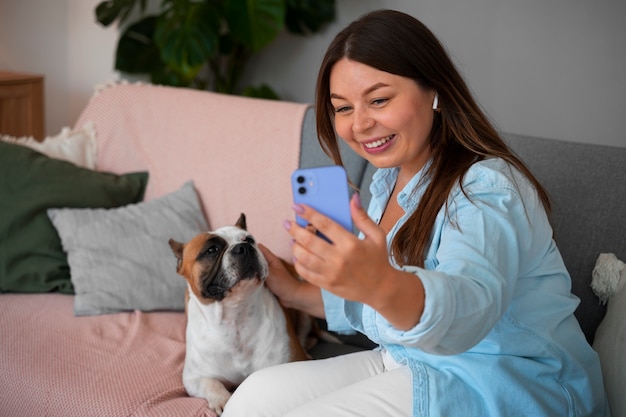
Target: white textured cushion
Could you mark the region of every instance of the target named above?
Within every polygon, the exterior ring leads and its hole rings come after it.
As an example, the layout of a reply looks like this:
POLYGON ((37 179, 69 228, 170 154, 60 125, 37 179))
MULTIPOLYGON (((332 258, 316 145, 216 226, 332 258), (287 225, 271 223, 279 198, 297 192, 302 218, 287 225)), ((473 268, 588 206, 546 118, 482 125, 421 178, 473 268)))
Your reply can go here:
POLYGON ((95 169, 97 149, 95 131, 92 122, 86 122, 82 128, 73 130, 65 126, 57 136, 47 137, 42 141, 38 141, 32 137, 17 137, 5 135, 0 135, 0 140, 28 147, 42 153, 48 157, 67 161, 73 163, 78 166, 90 169, 95 169))
POLYGON ((113 209, 49 209, 48 214, 60 236, 63 247, 67 254, 72 282, 75 288, 74 313, 79 316, 105 314, 128 310, 183 310, 184 304, 185 280, 176 273, 176 259, 168 244, 170 238, 183 242, 208 229, 193 183, 189 181, 176 191, 154 200, 113 209))
POLYGON ((597 330, 593 346, 598 353, 601 361, 604 383, 613 416, 626 416, 626 396, 624 396, 624 387, 626 387, 626 268, 623 262, 619 260, 612 254, 601 254, 594 268, 592 286, 597 294, 601 297, 608 297, 607 313, 597 330))

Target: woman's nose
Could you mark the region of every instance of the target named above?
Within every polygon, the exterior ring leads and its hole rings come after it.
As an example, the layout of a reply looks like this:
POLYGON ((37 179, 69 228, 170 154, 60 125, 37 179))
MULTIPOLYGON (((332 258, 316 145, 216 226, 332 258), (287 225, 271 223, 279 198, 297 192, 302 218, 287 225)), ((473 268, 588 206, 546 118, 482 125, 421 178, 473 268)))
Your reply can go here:
POLYGON ((375 122, 366 112, 362 112, 360 113, 355 113, 353 121, 353 130, 358 132, 368 130, 374 126, 375 122))

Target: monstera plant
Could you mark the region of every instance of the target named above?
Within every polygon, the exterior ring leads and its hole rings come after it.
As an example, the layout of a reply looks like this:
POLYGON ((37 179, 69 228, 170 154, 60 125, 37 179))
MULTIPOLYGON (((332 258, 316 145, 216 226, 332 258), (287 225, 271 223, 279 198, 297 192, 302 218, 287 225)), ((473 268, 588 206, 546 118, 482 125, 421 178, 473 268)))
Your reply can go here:
POLYGON ((161 0, 159 13, 147 14, 147 0, 107 0, 98 4, 95 11, 97 21, 105 27, 117 21, 124 28, 118 41, 115 63, 115 69, 128 74, 148 74, 152 83, 212 90, 224 93, 270 98, 278 98, 269 86, 239 88, 240 78, 250 57, 272 42, 285 27, 289 32, 304 35, 316 32, 335 18, 335 0, 161 0), (139 15, 137 20, 129 22, 130 18, 139 15))

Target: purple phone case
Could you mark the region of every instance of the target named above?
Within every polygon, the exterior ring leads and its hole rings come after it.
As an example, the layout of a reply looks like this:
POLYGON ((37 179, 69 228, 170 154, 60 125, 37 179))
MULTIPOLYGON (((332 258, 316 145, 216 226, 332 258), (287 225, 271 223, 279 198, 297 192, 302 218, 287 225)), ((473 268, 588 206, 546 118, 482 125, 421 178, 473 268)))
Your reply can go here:
MULTIPOLYGON (((353 231, 349 205, 350 195, 346 171, 342 166, 336 165, 319 167, 298 169, 293 172, 291 179, 294 202, 305 204, 315 209, 321 213, 329 217, 349 231, 353 231)), ((308 222, 296 215, 296 222, 301 226, 305 226, 308 222)))

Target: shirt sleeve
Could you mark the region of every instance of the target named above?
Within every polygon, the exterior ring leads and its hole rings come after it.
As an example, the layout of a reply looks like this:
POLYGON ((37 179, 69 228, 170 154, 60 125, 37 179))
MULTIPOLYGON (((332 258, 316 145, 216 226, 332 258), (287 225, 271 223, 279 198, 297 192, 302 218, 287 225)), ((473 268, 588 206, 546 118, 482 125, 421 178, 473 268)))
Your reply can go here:
POLYGON ((489 182, 466 186, 466 194, 459 190, 449 204, 449 215, 436 226, 432 244, 424 268, 409 266, 402 269, 416 274, 422 281, 425 291, 425 307, 420 322, 413 328, 407 331, 401 331, 393 327, 381 315, 376 315, 378 334, 384 342, 416 347, 427 352, 446 355, 459 353, 469 350, 488 334, 507 309, 520 273, 523 252, 531 246, 533 227, 530 221, 538 207, 535 190, 525 183, 526 196, 532 196, 528 204, 523 205, 518 188, 509 183, 504 184, 489 182))
POLYGON ((350 323, 346 316, 344 307, 345 303, 344 299, 323 289, 321 290, 328 329, 341 334, 355 334, 356 332, 350 323))

